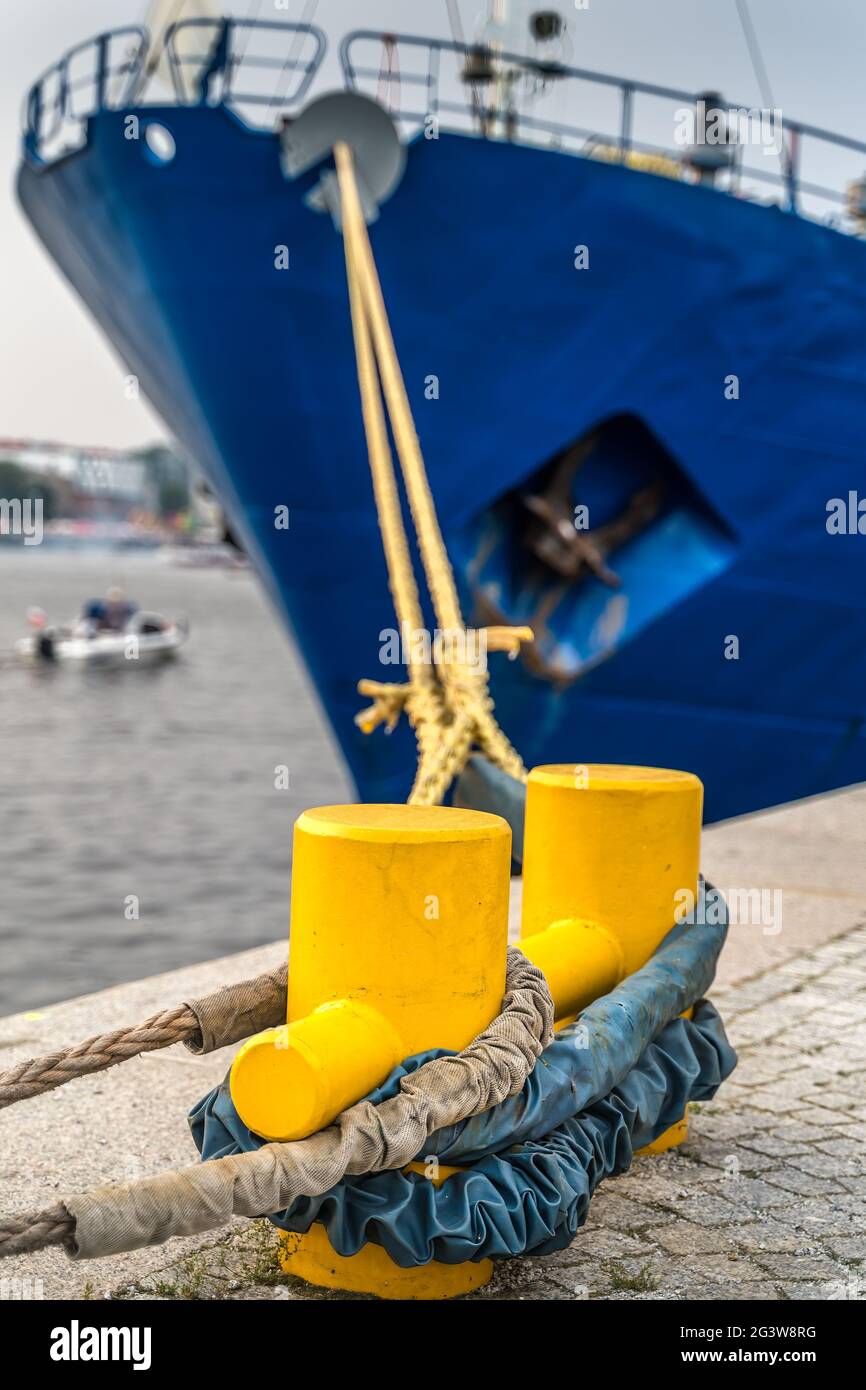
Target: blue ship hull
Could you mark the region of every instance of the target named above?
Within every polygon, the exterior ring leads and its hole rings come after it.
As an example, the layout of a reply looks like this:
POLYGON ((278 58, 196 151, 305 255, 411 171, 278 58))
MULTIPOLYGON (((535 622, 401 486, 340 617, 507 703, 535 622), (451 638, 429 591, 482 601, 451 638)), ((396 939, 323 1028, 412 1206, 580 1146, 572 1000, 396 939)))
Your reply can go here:
MULTIPOLYGON (((442 525, 468 621, 527 621, 546 613, 536 654, 527 662, 490 657, 498 719, 528 765, 557 761, 646 763, 692 769, 704 780, 709 821, 866 779, 866 539, 850 515, 845 535, 827 531, 828 501, 866 495, 866 245, 822 226, 706 189, 563 153, 445 134, 411 144, 404 178, 370 233, 442 525), (663 502, 650 522, 607 557, 619 587, 589 574, 545 606, 556 581, 527 546, 525 492, 541 488, 549 461, 601 426, 597 447, 577 478, 593 524, 614 519, 644 485, 661 479, 663 502), (575 246, 588 247, 589 268, 575 269, 575 246)), ((291 182, 281 174, 278 137, 248 129, 223 106, 140 110, 172 132, 177 155, 164 166, 124 135, 125 112, 104 110, 90 118, 86 147, 42 170, 22 164, 18 196, 35 229, 172 430, 207 472, 298 644, 363 800, 403 800, 414 768, 414 741, 407 727, 366 737, 355 726, 358 678, 403 679, 379 661, 382 631, 394 625, 361 425, 341 241, 330 220, 304 204, 315 174, 291 182), (276 270, 274 247, 289 247, 289 269, 276 270), (278 506, 290 508, 289 530, 274 527, 278 506)))

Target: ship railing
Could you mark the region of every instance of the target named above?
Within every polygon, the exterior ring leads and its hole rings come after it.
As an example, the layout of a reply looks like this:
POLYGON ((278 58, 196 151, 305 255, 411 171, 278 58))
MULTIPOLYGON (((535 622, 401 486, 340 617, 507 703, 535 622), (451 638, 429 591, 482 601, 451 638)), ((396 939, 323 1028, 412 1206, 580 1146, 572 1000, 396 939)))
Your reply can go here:
POLYGON ((170 26, 156 46, 144 26, 120 27, 74 47, 33 83, 24 102, 24 156, 37 166, 52 163, 85 143, 87 118, 102 110, 124 108, 145 102, 189 104, 203 99, 230 106, 248 126, 272 129, 280 113, 293 107, 304 98, 321 65, 327 49, 327 37, 317 26, 289 21, 185 19, 170 26))
POLYGON ((207 97, 203 88, 210 63, 214 63, 212 98, 237 110, 251 126, 273 128, 276 113, 294 107, 306 96, 327 52, 327 38, 319 26, 291 21, 250 20, 194 18, 177 22, 167 29, 165 46, 175 97, 181 104, 207 97), (256 43, 263 38, 265 52, 256 43))
MULTIPOLYGON (((677 126, 683 127, 683 110, 694 112, 699 101, 708 95, 584 69, 453 40, 362 29, 345 35, 339 53, 346 86, 377 98, 409 134, 443 128, 605 158, 698 181, 701 176, 691 150, 677 142, 677 126), (582 126, 564 118, 567 110, 585 110, 593 119, 582 126), (470 74, 492 66, 500 78, 474 82, 470 74)), ((779 204, 788 211, 812 216, 842 227, 850 205, 851 188, 866 172, 866 143, 770 112, 775 158, 731 137, 715 185, 739 196, 779 204)), ((724 111, 756 114, 753 107, 716 98, 724 111)))
MULTIPOLYGON (((676 142, 676 121, 706 95, 500 51, 448 39, 357 29, 342 40, 340 55, 346 87, 377 96, 407 133, 428 127, 431 117, 445 128, 561 149, 695 180, 710 181, 736 195, 780 204, 786 209, 863 230, 866 220, 866 143, 779 115, 774 121, 778 147, 772 160, 735 138, 729 141, 719 169, 707 177, 693 151, 676 142), (496 81, 466 80, 474 65, 496 69, 496 81), (570 110, 587 113, 583 125, 567 118, 570 110)), ((176 22, 154 46, 144 26, 121 27, 75 47, 33 84, 25 101, 24 155, 37 165, 51 162, 85 143, 87 118, 99 110, 170 101, 227 104, 249 127, 272 130, 280 117, 305 99, 328 50, 324 33, 314 25, 284 21, 198 18, 176 22)), ((749 112, 750 108, 718 100, 726 111, 749 112)))
POLYGON ((127 26, 106 33, 75 46, 35 81, 27 93, 24 112, 24 153, 32 163, 43 164, 55 160, 81 145, 86 118, 95 111, 107 107, 124 107, 135 100, 144 74, 149 35, 143 26, 127 26))

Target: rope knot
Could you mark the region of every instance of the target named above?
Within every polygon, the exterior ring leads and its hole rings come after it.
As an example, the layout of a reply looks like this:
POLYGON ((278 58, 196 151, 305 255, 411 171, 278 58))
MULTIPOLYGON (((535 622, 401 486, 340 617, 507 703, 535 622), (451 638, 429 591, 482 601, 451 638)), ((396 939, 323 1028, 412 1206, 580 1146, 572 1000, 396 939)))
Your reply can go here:
POLYGON ((387 734, 394 729, 412 694, 411 683, 399 684, 383 683, 368 679, 362 679, 357 686, 359 693, 372 698, 373 703, 357 713, 353 719, 356 724, 366 735, 372 732, 381 724, 385 724, 387 734))

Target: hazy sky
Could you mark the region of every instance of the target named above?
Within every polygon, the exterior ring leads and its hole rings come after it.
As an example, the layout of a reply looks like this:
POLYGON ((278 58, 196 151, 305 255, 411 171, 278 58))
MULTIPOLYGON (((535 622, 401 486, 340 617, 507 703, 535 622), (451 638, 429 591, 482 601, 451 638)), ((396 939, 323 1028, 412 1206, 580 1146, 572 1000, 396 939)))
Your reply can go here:
MULTIPOLYGON (((107 28, 143 20, 146 0, 0 0, 0 435, 128 447, 163 434, 162 426, 145 404, 124 399, 121 366, 84 309, 42 251, 16 205, 12 182, 17 162, 21 101, 29 83, 71 46, 107 28)), ((558 7, 569 18, 573 64, 691 90, 719 89, 730 99, 760 106, 760 96, 733 0, 589 0, 588 9, 575 10, 572 0, 562 0, 558 7)), ((866 135, 862 90, 866 42, 866 2, 857 0, 750 0, 750 8, 778 106, 789 116, 863 139, 866 135)), ((432 34, 448 34, 445 0, 319 0, 315 17, 334 44, 348 28, 366 27, 432 34)), ((465 30, 471 34, 484 7, 480 0, 459 0, 465 30)), ((252 0, 226 0, 224 12, 245 16, 252 0)), ((282 9, 272 17, 300 19, 305 0, 294 0, 287 16, 282 9)), ((273 0, 261 0, 262 18, 273 8, 273 0)))

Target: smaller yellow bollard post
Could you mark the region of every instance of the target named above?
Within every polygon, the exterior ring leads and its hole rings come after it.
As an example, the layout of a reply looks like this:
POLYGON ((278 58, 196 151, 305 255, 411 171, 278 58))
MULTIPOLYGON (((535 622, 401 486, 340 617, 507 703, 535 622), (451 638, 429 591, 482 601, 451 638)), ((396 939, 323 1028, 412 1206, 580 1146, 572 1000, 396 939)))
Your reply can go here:
MULTIPOLYGON (((231 1073, 231 1095, 242 1119, 256 1133, 279 1140, 301 1137, 324 1125, 374 1087, 406 1056, 435 1047, 461 1049, 488 1025, 501 1007, 505 981, 511 833, 501 817, 444 807, 358 805, 326 807, 304 812, 294 830, 288 1024, 250 1039, 237 1054, 231 1073)), ((314 1226, 308 1234, 283 1241, 283 1267, 313 1283, 374 1293, 387 1298, 445 1298, 485 1284, 493 1271, 491 1261, 400 1269, 379 1246, 367 1245, 356 1255, 343 1259, 332 1249, 323 1228, 314 1226)))
MULTIPOLYGON (((703 786, 694 774, 669 769, 593 764, 560 764, 534 768, 528 779, 524 844, 524 873, 521 948, 548 974, 550 966, 534 953, 534 943, 552 942, 551 924, 558 924, 559 940, 565 940, 581 923, 593 947, 595 978, 588 981, 589 999, 574 1003, 567 1012, 576 1012, 623 977, 643 966, 674 924, 680 889, 697 894, 703 786), (622 971, 612 980, 613 957, 608 953, 605 977, 604 932, 619 945, 622 971), (597 990, 594 985, 604 977, 609 982, 597 990)), ((687 1116, 655 1141, 652 1150, 659 1153, 687 1138, 687 1116)), ((558 1020, 561 1016, 560 999, 552 988, 558 1020)), ((540 946, 549 956, 552 946, 540 946)))
POLYGON ((598 923, 579 920, 555 922, 546 929, 521 940, 517 944, 530 961, 543 971, 552 996, 557 1021, 561 1027, 594 1000, 613 989, 625 976, 625 964, 623 952, 615 936, 598 923))
POLYGON ((699 779, 691 773, 667 769, 595 764, 562 764, 534 768, 528 779, 524 847, 524 882, 521 938, 526 938, 560 920, 585 919, 605 925, 622 946, 627 975, 644 965, 674 923, 678 890, 697 891, 703 787, 699 779))

